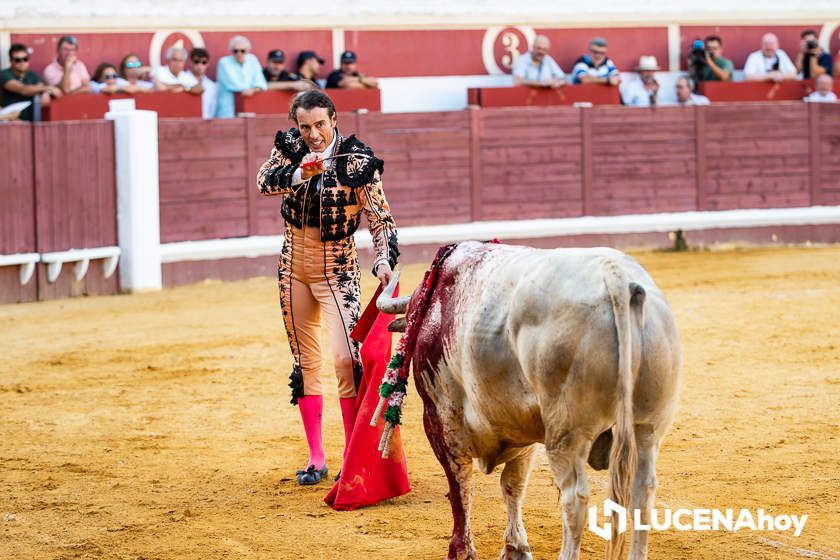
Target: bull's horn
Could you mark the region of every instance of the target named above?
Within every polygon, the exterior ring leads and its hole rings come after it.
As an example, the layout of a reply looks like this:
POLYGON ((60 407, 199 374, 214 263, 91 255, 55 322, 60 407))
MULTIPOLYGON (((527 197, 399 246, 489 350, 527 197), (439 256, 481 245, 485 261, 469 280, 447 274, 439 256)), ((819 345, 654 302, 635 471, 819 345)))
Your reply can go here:
POLYGON ((394 298, 393 295, 400 275, 400 271, 396 271, 393 275, 391 280, 383 290, 381 294, 376 301, 376 306, 381 311, 390 314, 401 314, 405 312, 411 296, 405 296, 394 298))

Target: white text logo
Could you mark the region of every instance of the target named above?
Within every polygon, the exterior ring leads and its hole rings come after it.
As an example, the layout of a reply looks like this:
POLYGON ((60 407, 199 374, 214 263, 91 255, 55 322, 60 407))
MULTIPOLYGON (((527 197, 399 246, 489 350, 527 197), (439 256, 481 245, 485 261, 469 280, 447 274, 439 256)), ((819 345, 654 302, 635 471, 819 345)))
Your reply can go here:
MULTIPOLYGON (((640 531, 662 531, 672 529, 680 531, 718 531, 723 530, 734 532, 742 530, 761 531, 775 531, 784 532, 793 529, 793 536, 800 537, 809 515, 773 515, 760 508, 754 512, 747 509, 736 510, 731 508, 723 510, 703 508, 690 509, 682 508, 674 510, 668 509, 652 509, 648 523, 642 522, 641 510, 632 510, 633 529, 640 531)), ((603 502, 603 515, 608 516, 615 514, 617 519, 616 533, 621 534, 628 530, 628 521, 630 517, 628 510, 610 499, 603 502)), ((607 521, 602 526, 598 524, 599 511, 597 506, 591 506, 588 511, 588 529, 605 540, 610 540, 612 533, 612 521, 607 521)))

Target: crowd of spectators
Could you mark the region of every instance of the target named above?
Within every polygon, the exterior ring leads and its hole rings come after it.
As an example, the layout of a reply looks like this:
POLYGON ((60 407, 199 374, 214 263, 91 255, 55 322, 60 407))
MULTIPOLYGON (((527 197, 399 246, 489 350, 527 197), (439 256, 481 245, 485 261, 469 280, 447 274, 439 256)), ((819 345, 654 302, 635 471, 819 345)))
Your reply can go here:
MULTIPOLYGON (((9 49, 10 67, 0 71, 0 114, 0 120, 35 120, 41 108, 64 95, 87 93, 106 95, 118 93, 141 94, 147 92, 183 92, 202 97, 202 113, 205 118, 223 118, 235 116, 234 93, 248 97, 264 90, 302 91, 320 87, 355 89, 378 88, 378 79, 360 72, 356 53, 347 50, 340 55, 340 65, 324 79, 319 77, 325 61, 313 50, 300 51, 294 69, 287 69, 285 52, 280 49, 271 50, 262 64, 252 50, 250 40, 238 34, 229 40, 228 53, 216 62, 216 82, 206 75, 212 58, 205 48, 193 48, 190 52, 179 46, 170 47, 165 54, 165 64, 153 69, 134 53, 126 54, 118 65, 108 62, 99 63, 91 77, 85 63, 78 58, 78 40, 70 35, 58 39, 56 57, 39 76, 29 69, 30 48, 17 42, 9 49)), ((636 68, 637 78, 625 81, 608 53, 608 41, 599 37, 593 38, 567 75, 551 55, 551 42, 547 36, 538 35, 531 50, 517 57, 512 68, 514 84, 535 87, 559 88, 569 84, 602 84, 620 88, 622 103, 634 106, 660 105, 660 86, 655 73, 661 70, 654 55, 642 55, 636 68)), ((778 38, 770 32, 761 38, 761 48, 747 56, 743 71, 745 81, 777 81, 814 78, 816 90, 805 100, 820 102, 835 101, 832 75, 840 70, 840 56, 837 62, 819 46, 815 30, 801 32, 800 50, 793 59, 779 47, 778 38)), ((688 74, 676 80, 673 98, 679 104, 706 104, 708 99, 696 93, 697 84, 704 81, 731 81, 735 73, 734 63, 724 57, 722 37, 711 35, 693 42, 687 61, 688 74)))
MULTIPOLYGON (((625 81, 616 65, 608 55, 608 42, 602 37, 592 38, 586 51, 574 64, 569 77, 550 55, 551 45, 549 38, 539 34, 535 39, 531 50, 517 58, 512 69, 514 84, 534 87, 559 88, 569 84, 582 84, 595 83, 619 87, 622 101, 627 106, 649 106, 665 104, 709 104, 709 99, 696 93, 698 84, 704 81, 732 81, 735 73, 733 62, 723 56, 723 41, 719 35, 713 35, 694 41, 687 61, 688 73, 675 81, 674 101, 667 103, 660 102, 660 86, 655 74, 661 70, 655 55, 642 55, 636 68, 637 77, 625 81)), ((840 56, 835 66, 833 56, 819 47, 816 31, 806 30, 801 33, 800 51, 793 61, 779 46, 778 38, 770 32, 761 38, 761 48, 748 56, 743 70, 744 80, 780 82, 784 80, 815 79, 816 90, 805 99, 811 101, 833 101, 833 74, 840 70, 840 56)))
POLYGON ((55 60, 48 65, 40 76, 29 69, 30 48, 18 42, 10 47, 10 67, 0 71, 0 108, 8 109, 0 113, 0 120, 34 120, 40 108, 49 106, 51 100, 62 96, 86 93, 109 95, 118 93, 139 94, 150 92, 187 93, 202 97, 202 114, 204 118, 225 118, 235 116, 234 93, 249 97, 259 91, 272 90, 301 91, 319 87, 352 89, 378 87, 377 79, 359 72, 356 53, 347 50, 340 56, 340 66, 325 79, 318 78, 324 61, 315 51, 306 50, 299 53, 294 73, 287 70, 284 50, 276 49, 269 51, 264 67, 252 52, 252 45, 246 37, 238 34, 229 40, 228 53, 216 62, 216 82, 206 76, 211 60, 210 53, 204 48, 194 48, 189 52, 181 46, 170 47, 165 54, 165 64, 153 69, 135 53, 126 54, 118 65, 107 61, 99 64, 91 76, 85 63, 78 58, 78 40, 71 36, 63 36, 58 40, 55 60))

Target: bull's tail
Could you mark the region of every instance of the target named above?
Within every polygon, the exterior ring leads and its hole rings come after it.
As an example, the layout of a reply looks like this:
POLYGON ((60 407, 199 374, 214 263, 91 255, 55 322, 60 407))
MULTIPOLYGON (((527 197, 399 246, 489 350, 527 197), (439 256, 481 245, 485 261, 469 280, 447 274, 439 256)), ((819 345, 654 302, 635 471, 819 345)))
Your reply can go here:
MULTIPOLYGON (((618 343, 618 362, 616 418, 613 443, 609 459, 609 498, 629 511, 632 506, 632 485, 636 470, 637 454, 634 428, 633 407, 632 331, 632 313, 641 311, 645 294, 644 289, 637 284, 629 282, 623 270, 614 262, 606 261, 604 269, 606 286, 611 299, 618 343)), ((618 516, 613 512, 611 522, 611 539, 607 542, 606 555, 607 560, 619 560, 622 556, 624 541, 624 534, 618 532, 618 516)))

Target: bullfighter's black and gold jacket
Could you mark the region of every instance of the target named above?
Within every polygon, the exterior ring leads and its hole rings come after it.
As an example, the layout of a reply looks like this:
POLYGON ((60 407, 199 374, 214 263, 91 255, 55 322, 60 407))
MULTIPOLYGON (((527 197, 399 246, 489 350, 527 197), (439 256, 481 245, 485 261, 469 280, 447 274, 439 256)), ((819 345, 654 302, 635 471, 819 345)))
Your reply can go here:
POLYGON ((384 162, 375 156, 371 148, 363 144, 353 135, 345 138, 338 134, 332 155, 351 154, 334 160, 321 176, 317 186, 314 177, 293 186, 293 178, 303 158, 309 151, 298 129, 293 128, 287 131, 278 130, 270 157, 261 167, 257 175, 258 188, 263 195, 283 195, 281 213, 287 224, 301 229, 304 225, 320 227, 321 241, 338 241, 352 236, 359 226, 362 211, 367 216, 375 254, 373 270, 386 261, 393 270, 399 256, 396 226, 383 190, 381 178, 384 168, 384 162))

